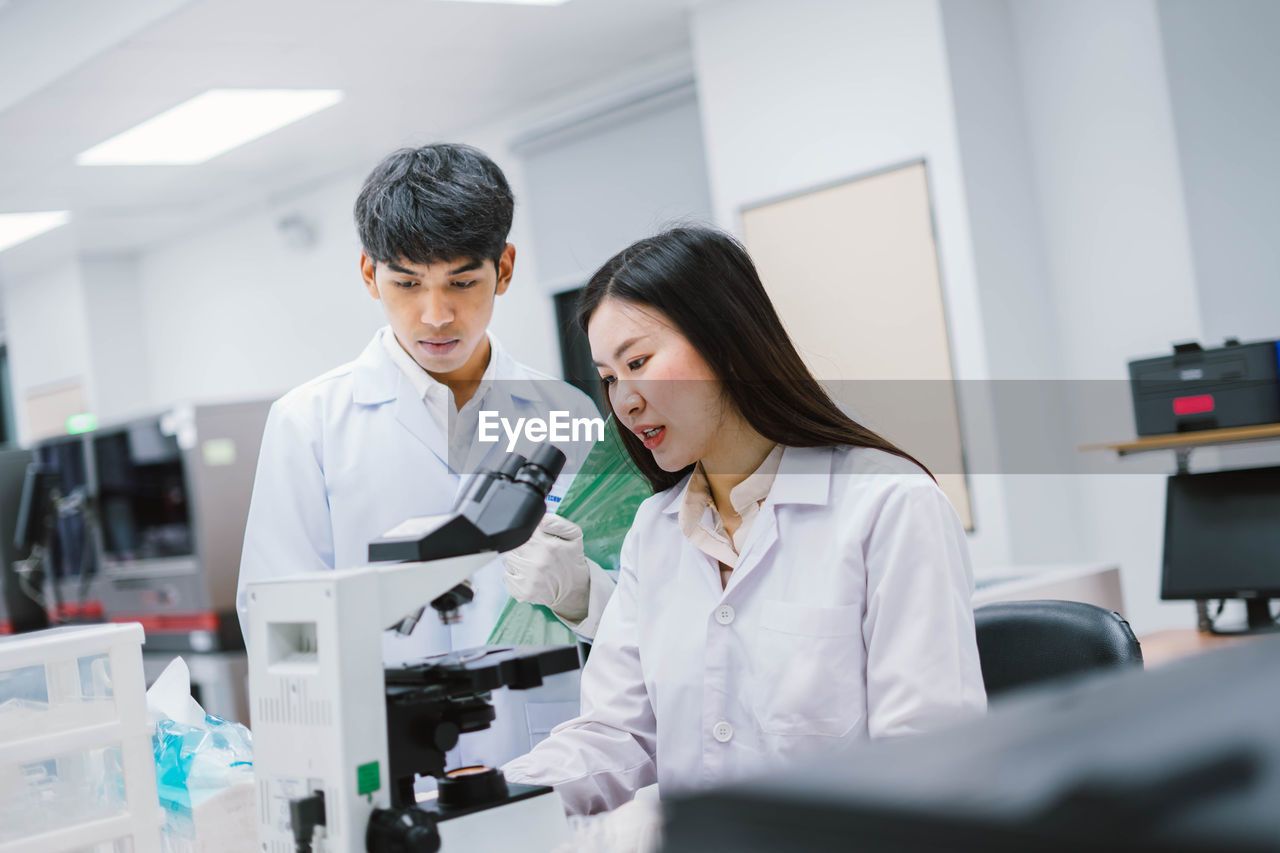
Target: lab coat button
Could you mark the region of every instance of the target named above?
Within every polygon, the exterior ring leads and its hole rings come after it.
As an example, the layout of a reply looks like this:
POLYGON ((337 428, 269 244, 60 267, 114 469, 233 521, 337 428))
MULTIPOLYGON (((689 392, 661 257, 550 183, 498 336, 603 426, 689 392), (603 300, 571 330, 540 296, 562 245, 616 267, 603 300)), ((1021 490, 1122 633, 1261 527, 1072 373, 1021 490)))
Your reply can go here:
POLYGON ((733 728, 729 722, 721 721, 716 724, 713 728, 713 735, 718 742, 725 743, 729 742, 733 735, 733 728))
POLYGON ((715 613, 715 618, 718 623, 722 625, 728 625, 735 619, 735 613, 734 608, 726 604, 718 607, 715 613))

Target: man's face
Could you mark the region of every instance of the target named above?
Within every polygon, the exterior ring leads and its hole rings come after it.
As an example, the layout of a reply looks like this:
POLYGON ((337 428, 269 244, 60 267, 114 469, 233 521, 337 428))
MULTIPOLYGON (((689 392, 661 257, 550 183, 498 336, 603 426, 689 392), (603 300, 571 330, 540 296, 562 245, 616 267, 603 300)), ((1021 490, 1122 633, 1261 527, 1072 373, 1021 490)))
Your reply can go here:
POLYGON ((387 263, 375 261, 361 252, 361 271, 369 294, 382 303, 386 316, 399 343, 422 368, 440 381, 479 379, 487 362, 486 330, 491 318, 496 296, 505 292, 510 283, 516 249, 508 243, 496 265, 491 259, 462 258, 426 264, 414 264, 403 260, 387 263))

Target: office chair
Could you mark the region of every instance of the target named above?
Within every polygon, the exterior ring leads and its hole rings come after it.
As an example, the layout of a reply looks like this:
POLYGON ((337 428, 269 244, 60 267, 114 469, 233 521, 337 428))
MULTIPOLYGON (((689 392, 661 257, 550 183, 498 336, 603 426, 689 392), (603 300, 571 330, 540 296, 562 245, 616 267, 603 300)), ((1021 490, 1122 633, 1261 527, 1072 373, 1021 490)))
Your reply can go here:
POLYGON ((980 661, 985 685, 989 698, 1014 689, 1088 671, 1120 666, 1142 666, 1141 647, 1127 622, 1117 613, 1087 603, 1059 600, 1036 600, 991 603, 977 608, 974 613, 980 661))

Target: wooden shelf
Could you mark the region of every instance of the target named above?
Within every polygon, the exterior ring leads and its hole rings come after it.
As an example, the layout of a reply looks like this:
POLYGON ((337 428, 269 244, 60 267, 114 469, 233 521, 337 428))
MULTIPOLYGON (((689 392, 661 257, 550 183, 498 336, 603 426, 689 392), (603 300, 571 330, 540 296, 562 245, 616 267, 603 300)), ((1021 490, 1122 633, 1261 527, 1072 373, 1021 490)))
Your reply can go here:
POLYGON ((1144 437, 1123 442, 1086 445, 1078 448, 1083 451, 1110 450, 1122 456, 1138 453, 1160 450, 1188 450, 1198 447, 1280 439, 1280 423, 1241 427, 1194 431, 1144 437))

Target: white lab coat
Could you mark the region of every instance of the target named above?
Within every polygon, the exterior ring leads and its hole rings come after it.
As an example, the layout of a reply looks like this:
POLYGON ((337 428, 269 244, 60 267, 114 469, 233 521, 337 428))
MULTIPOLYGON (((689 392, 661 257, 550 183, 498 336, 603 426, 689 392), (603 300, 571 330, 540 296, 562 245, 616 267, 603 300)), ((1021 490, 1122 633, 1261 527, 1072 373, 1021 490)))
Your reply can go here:
MULTIPOLYGON (((246 584, 303 572, 366 565, 368 543, 409 517, 447 512, 468 479, 449 470, 447 436, 402 371, 390 359, 380 338, 392 332, 384 326, 357 359, 291 391, 273 404, 266 424, 246 528, 237 599, 242 628, 247 624, 246 584)), ((522 753, 560 721, 577 714, 577 673, 555 676, 540 690, 494 693, 498 717, 493 729, 463 738, 463 760, 495 764, 522 753)), ((385 634, 384 661, 389 664, 485 643, 506 600, 501 559, 496 559, 473 577, 475 601, 463 609, 461 623, 446 627, 428 610, 409 637, 385 634)), ((493 379, 480 408, 499 411, 505 417, 547 417, 550 410, 570 411, 573 417, 600 417, 590 399, 573 387, 516 363, 491 334, 493 379)), ((554 510, 589 448, 589 441, 561 446, 569 459, 546 502, 554 510)), ((506 456, 505 434, 468 471, 494 467, 506 456)), ((523 444, 516 449, 528 456, 529 448, 523 444)))
POLYGON ((619 584, 604 614, 582 681, 582 713, 505 769, 509 780, 556 785, 572 813, 592 813, 613 808, 656 781, 662 794, 731 781, 815 754, 839 762, 841 750, 861 739, 924 732, 981 712, 986 707, 971 605, 972 577, 963 528, 944 494, 917 466, 886 453, 863 448, 786 448, 772 488, 741 549, 739 563, 722 590, 717 564, 682 535, 677 518, 688 480, 642 504, 623 546, 619 584))

